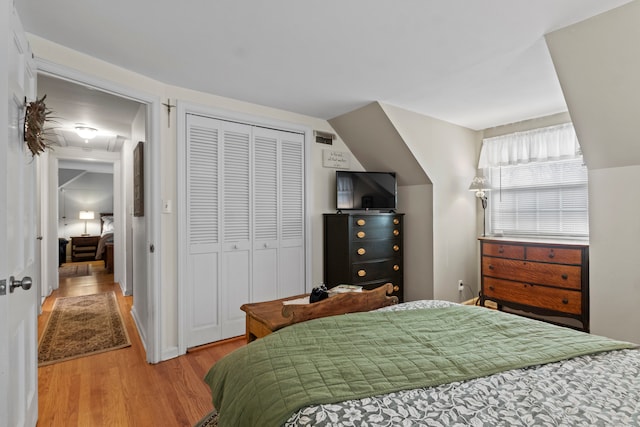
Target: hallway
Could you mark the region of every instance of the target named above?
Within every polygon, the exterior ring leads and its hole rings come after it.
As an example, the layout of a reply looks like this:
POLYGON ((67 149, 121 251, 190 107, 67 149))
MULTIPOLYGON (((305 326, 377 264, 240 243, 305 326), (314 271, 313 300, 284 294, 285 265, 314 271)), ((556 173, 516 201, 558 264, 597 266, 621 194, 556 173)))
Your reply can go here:
POLYGON ((60 279, 60 287, 46 299, 38 324, 40 338, 56 298, 114 291, 132 343, 131 347, 76 359, 38 368, 39 404, 39 426, 65 427, 74 426, 191 426, 212 409, 209 389, 202 380, 210 366, 230 351, 244 345, 244 337, 206 347, 177 358, 154 365, 148 364, 130 312, 134 298, 123 296, 118 285, 113 282, 113 275, 106 272, 101 261, 91 262, 90 275, 60 279))

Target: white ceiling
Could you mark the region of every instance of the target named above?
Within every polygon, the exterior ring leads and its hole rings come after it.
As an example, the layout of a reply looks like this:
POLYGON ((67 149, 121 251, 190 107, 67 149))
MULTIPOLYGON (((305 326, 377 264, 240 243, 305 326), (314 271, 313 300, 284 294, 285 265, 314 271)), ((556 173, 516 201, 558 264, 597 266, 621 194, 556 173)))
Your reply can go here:
POLYGON ((16 0, 16 8, 27 31, 60 44, 169 84, 326 119, 333 118, 374 101, 390 104, 473 129, 481 129, 565 111, 566 106, 544 39, 545 34, 624 4, 630 0, 276 0, 268 1, 226 0, 186 2, 171 0, 50 1, 16 0))

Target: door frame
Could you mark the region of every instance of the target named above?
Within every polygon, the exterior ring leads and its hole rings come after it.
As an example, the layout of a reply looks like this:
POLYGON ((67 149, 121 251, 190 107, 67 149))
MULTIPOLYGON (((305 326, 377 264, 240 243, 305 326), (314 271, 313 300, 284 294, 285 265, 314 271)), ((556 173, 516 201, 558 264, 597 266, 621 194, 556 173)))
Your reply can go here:
MULTIPOLYGON (((311 202, 313 198, 311 191, 313 187, 311 168, 311 153, 312 129, 307 125, 223 109, 178 100, 177 105, 177 183, 177 211, 178 235, 176 252, 178 256, 178 277, 188 277, 186 272, 188 248, 186 235, 187 231, 186 198, 186 118, 187 114, 193 114, 228 121, 261 127, 304 134, 304 193, 304 220, 305 240, 304 244, 305 280, 304 289, 309 293, 312 287, 311 240, 311 202)), ((188 323, 186 319, 188 311, 187 303, 188 299, 185 294, 186 286, 179 286, 178 291, 178 355, 186 354, 187 348, 187 331, 188 323)))
MULTIPOLYGON (((145 131, 148 143, 144 153, 149 159, 150 168, 144 169, 145 192, 148 192, 150 205, 147 211, 146 232, 148 243, 158 248, 162 247, 161 242, 160 211, 151 207, 160 206, 160 139, 161 135, 160 122, 161 101, 159 97, 121 84, 99 78, 71 68, 41 58, 35 57, 37 72, 45 74, 74 83, 91 87, 123 98, 127 98, 140 103, 146 105, 145 131)), ((149 311, 148 324, 150 328, 146 331, 145 338, 146 359, 150 363, 156 363, 162 360, 162 298, 161 251, 149 252, 147 254, 146 288, 148 304, 156 308, 149 311)), ((57 227, 52 231, 50 226, 44 239, 57 241, 57 227)), ((45 259, 50 260, 58 256, 57 251, 51 253, 51 244, 42 255, 45 259)), ((120 204, 124 215, 124 207, 121 202, 114 199, 114 208, 120 204)), ((58 212, 47 212, 57 218, 58 212)), ((49 264, 47 274, 53 268, 49 264)))

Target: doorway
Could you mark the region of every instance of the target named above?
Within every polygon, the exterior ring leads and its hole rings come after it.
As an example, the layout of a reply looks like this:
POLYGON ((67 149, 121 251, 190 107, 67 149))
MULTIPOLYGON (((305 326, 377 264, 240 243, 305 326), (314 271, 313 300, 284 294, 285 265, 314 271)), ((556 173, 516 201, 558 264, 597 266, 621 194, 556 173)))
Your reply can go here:
MULTIPOLYGON (((149 329, 151 333, 144 334, 148 350, 147 359, 151 362, 159 360, 155 344, 157 335, 155 328, 156 316, 148 316, 148 301, 155 296, 155 289, 149 289, 149 273, 157 268, 153 259, 149 266, 146 242, 156 235, 153 211, 143 218, 134 218, 131 212, 133 164, 133 148, 142 141, 149 145, 144 171, 148 177, 145 181, 145 195, 153 196, 155 187, 153 177, 157 163, 156 155, 150 145, 153 135, 157 135, 156 101, 146 95, 104 82, 54 64, 44 63, 38 65, 38 97, 47 96, 47 105, 57 118, 51 135, 56 143, 54 149, 50 151, 41 169, 42 183, 42 226, 45 243, 43 253, 43 295, 48 295, 59 286, 58 268, 60 252, 59 237, 61 217, 58 195, 59 169, 71 169, 70 164, 80 164, 80 168, 102 164, 111 164, 113 169, 113 205, 112 209, 114 222, 113 255, 113 276, 125 295, 141 295, 140 301, 135 303, 132 313, 139 329, 149 329), (97 135, 91 140, 75 131, 80 127, 95 128, 97 135), (142 250, 134 248, 136 238, 142 242, 142 250)), ((67 220, 77 226, 80 218, 75 210, 67 220)), ((93 222, 97 223, 100 210, 96 209, 93 222)))

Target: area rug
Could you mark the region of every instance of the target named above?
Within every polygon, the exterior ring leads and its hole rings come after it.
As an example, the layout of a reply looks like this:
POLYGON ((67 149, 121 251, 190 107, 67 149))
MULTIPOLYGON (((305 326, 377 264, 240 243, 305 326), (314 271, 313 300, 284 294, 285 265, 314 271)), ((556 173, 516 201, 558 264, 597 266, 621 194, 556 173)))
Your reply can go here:
POLYGON ((38 363, 42 366, 99 353, 127 347, 131 345, 118 305, 114 291, 90 295, 73 297, 61 297, 56 300, 51 314, 39 344, 38 363))
POLYGON ((65 264, 59 268, 59 276, 64 278, 65 277, 77 277, 90 275, 90 264, 65 264))
POLYGON ((217 427, 218 425, 218 415, 216 410, 214 409, 197 423, 193 426, 196 427, 217 427))

